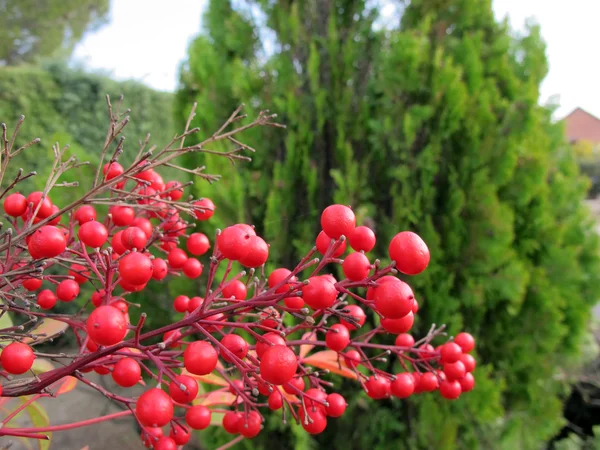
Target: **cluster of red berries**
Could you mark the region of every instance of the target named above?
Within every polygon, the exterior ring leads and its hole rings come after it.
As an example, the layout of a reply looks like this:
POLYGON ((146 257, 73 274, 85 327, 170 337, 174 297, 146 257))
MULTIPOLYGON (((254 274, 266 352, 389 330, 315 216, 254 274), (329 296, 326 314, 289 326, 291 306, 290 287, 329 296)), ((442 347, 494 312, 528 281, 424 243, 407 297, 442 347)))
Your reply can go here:
MULTIPOLYGON (((296 268, 276 268, 264 279, 257 279, 254 272, 229 276, 236 263, 254 270, 268 261, 269 245, 247 224, 234 224, 217 233, 209 259, 210 240, 204 233, 196 232, 179 216, 182 210, 191 208, 197 220, 209 220, 216 208, 209 198, 179 205, 185 191, 178 181, 164 182, 158 173, 148 168, 116 183, 115 202, 101 221, 94 204, 84 204, 70 214, 68 224, 61 223, 60 211, 43 192, 33 192, 27 197, 15 192, 4 199, 4 210, 18 234, 33 229, 26 237, 27 250, 17 251, 1 269, 11 276, 11 283, 37 295, 37 307, 50 311, 58 301, 71 302, 80 297, 80 286, 91 281, 98 287, 90 299, 94 308, 84 323, 69 321, 87 356, 108 348, 112 350, 85 364, 73 360, 73 370, 110 375, 122 388, 135 386, 147 371, 159 384, 144 393, 131 405, 142 428, 142 442, 158 450, 173 449, 188 442, 191 431, 204 429, 216 420, 206 397, 216 393, 226 394, 222 403, 232 408, 219 419, 225 431, 252 439, 262 428, 261 406, 289 414, 313 435, 325 430, 328 419, 342 416, 347 402, 339 393, 327 392, 320 371, 329 369, 358 380, 372 399, 395 397, 403 399, 417 393, 438 390, 446 399, 455 399, 474 388, 475 359, 470 354, 476 343, 466 332, 435 348, 429 343, 438 335, 433 333, 417 343, 409 333, 419 307, 411 287, 395 275, 398 271, 406 275, 417 275, 429 265, 429 250, 421 238, 412 232, 399 232, 388 245, 390 266, 381 268, 366 256, 376 245, 376 236, 370 228, 357 225, 352 208, 334 204, 323 211, 315 248, 323 255, 321 261, 307 257, 296 268), (142 291, 152 280, 159 281, 176 272, 195 279, 203 274, 204 266, 197 257, 208 257, 207 290, 194 296, 178 295, 173 301, 173 310, 182 315, 166 328, 142 333, 143 321, 136 326, 129 323, 127 293, 142 291), (376 368, 383 351, 396 356, 404 370, 394 375, 376 368), (43 273, 52 262, 67 262, 68 274, 59 276, 43 273), (198 381, 206 381, 209 375, 222 388, 200 395, 198 381), (332 274, 318 275, 329 264, 340 264, 345 278, 338 281, 332 274), (391 344, 372 344, 375 335, 396 334, 391 344), (223 260, 229 263, 224 279, 215 282, 217 268, 223 260), (361 328, 370 315, 379 325, 365 333, 361 328), (144 340, 162 334, 161 344, 143 345, 144 340), (289 326, 286 317, 296 318, 295 325, 289 326), (180 247, 180 239, 186 237, 185 248, 180 247), (45 281, 53 287, 40 290, 45 281), (349 248, 354 251, 339 259, 349 248), (54 215, 47 223, 34 226, 54 215)), ((29 345, 15 341, 3 349, 0 360, 4 373, 21 374, 31 369, 35 356, 29 345)), ((105 183, 122 176, 125 169, 113 161, 104 167, 105 183)))

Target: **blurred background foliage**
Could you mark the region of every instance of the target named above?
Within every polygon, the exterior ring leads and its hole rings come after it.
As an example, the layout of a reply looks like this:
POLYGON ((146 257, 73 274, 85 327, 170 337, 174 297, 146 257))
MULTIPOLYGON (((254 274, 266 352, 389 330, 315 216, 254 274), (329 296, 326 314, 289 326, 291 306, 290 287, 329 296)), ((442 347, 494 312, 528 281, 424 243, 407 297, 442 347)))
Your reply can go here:
MULTIPOLYGON (((401 229, 418 231, 431 248, 432 260, 428 271, 410 280, 421 306, 414 335, 424 334, 432 322, 448 324, 451 335, 464 329, 478 337, 477 389, 457 402, 444 402, 436 395, 416 396, 408 401, 370 401, 353 382, 337 380, 351 407, 343 418, 331 421, 326 433, 313 438, 294 426, 282 425, 279 415, 268 416, 267 431, 239 448, 348 449, 539 448, 563 427, 562 403, 579 368, 592 307, 596 303, 600 264, 595 226, 583 202, 590 185, 580 174, 580 165, 594 165, 594 152, 567 145, 561 124, 552 120, 552 107, 539 105, 539 86, 548 69, 539 29, 533 24, 521 35, 494 19, 490 0, 413 0, 384 23, 376 6, 365 0, 243 0, 210 0, 207 6, 201 32, 191 43, 180 71, 180 87, 175 95, 157 92, 135 82, 118 82, 42 59, 59 48, 68 53, 68 42, 31 56, 24 48, 12 51, 20 57, 9 61, 38 63, 0 68, 0 120, 12 126, 21 112, 27 116, 20 139, 40 137, 43 144, 23 153, 21 167, 47 174, 52 143, 71 144, 69 151, 82 160, 97 161, 107 128, 105 94, 123 95, 133 118, 128 126, 125 162, 135 154, 138 141, 150 131, 153 143, 163 145, 184 128, 193 101, 199 103, 193 125, 201 128, 198 139, 215 131, 241 102, 251 117, 263 109, 275 111, 288 130, 254 129, 244 134, 244 142, 257 149, 252 162, 232 166, 226 159, 191 153, 181 164, 191 169, 206 164, 210 173, 223 173, 223 180, 215 184, 195 183, 191 194, 211 198, 218 207, 214 219, 197 228, 212 238, 216 229, 241 221, 253 224, 272 246, 267 272, 278 266, 292 267, 315 242, 321 209, 334 201, 354 206, 359 222, 375 228, 379 240, 374 255, 386 255, 389 239, 401 229)), ((178 278, 128 298, 144 305, 150 327, 165 324, 173 314, 171 303, 175 295, 203 295, 202 281, 178 278)), ((54 203, 65 204, 91 181, 88 168, 77 174, 82 187, 53 193, 54 203)), ((209 449, 230 440, 215 426, 200 434, 209 449)), ((104 16, 103 2, 97 2, 84 27, 91 26, 104 16)), ((40 188, 44 178, 40 175, 23 188, 40 188)), ((366 327, 376 325, 371 316, 366 327)))

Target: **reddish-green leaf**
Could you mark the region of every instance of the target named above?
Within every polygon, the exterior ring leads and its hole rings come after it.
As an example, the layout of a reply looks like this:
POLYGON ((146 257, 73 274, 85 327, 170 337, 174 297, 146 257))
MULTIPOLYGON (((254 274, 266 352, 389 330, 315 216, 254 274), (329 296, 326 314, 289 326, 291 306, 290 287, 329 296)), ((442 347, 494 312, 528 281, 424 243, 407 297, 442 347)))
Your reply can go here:
POLYGON ((322 369, 328 370, 333 373, 343 376, 347 378, 356 379, 358 378, 357 374, 346 366, 342 358, 338 362, 338 353, 331 350, 324 350, 303 359, 303 363, 322 369))

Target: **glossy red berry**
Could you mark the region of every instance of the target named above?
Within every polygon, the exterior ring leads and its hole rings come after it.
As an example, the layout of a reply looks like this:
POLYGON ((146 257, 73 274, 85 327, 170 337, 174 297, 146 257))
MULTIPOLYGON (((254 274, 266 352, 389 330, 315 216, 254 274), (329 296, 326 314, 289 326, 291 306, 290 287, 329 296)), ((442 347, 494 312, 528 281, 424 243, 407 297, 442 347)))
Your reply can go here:
POLYGON ((247 256, 250 250, 251 236, 244 228, 236 226, 231 226, 224 229, 217 237, 217 243, 219 250, 223 256, 225 258, 236 261, 241 259, 247 256))
POLYGON ((352 304, 347 306, 343 310, 343 314, 351 316, 354 320, 352 322, 342 319, 341 318, 340 323, 346 327, 350 332, 357 329, 356 323, 360 326, 364 325, 366 319, 366 315, 363 309, 357 305, 352 304))
POLYGON ((77 209, 74 215, 75 220, 77 220, 78 224, 81 225, 84 223, 96 220, 97 215, 96 211, 92 205, 84 205, 77 209))
POLYGON ((419 390, 422 392, 431 392, 439 388, 439 382, 437 377, 434 373, 430 372, 426 372, 421 374, 419 381, 419 390))
POLYGON ((111 245, 113 249, 116 254, 120 255, 124 254, 127 250, 125 246, 123 244, 121 238, 122 238, 123 230, 120 230, 114 234, 111 240, 111 245))
POLYGON ((133 208, 128 206, 113 206, 110 210, 111 215, 113 223, 117 226, 126 226, 130 225, 133 221, 135 217, 135 212, 133 208))
POLYGON ((29 194, 26 201, 28 205, 32 203, 31 213, 33 213, 38 207, 40 204, 36 217, 42 218, 46 218, 52 214, 52 203, 49 197, 47 196, 42 200, 43 192, 37 191, 29 194))
POLYGON ((274 390, 273 392, 269 394, 268 399, 268 405, 271 410, 278 410, 282 408, 283 404, 283 397, 279 390, 274 390))
POLYGON ((243 415, 241 421, 239 430, 240 434, 246 438, 251 439, 258 435, 261 430, 262 418, 258 412, 254 411, 250 411, 247 416, 243 415))
MULTIPOLYGON (((315 244, 320 254, 325 255, 330 246, 332 242, 332 238, 327 235, 323 230, 317 236, 315 244)), ((347 245, 346 241, 339 244, 335 244, 336 248, 330 256, 336 258, 340 256, 346 251, 347 245)))
POLYGON ((104 300, 106 296, 106 292, 103 288, 99 291, 95 291, 91 296, 92 304, 96 307, 100 306, 104 300))
POLYGON ((307 305, 313 309, 322 309, 330 307, 334 304, 337 297, 337 291, 333 283, 323 277, 310 277, 309 284, 302 286, 302 298, 307 305))
POLYGON ((367 252, 371 251, 374 247, 376 243, 376 237, 374 232, 369 228, 365 226, 359 226, 354 229, 347 237, 351 247, 357 252, 362 251, 367 252))
POLYGON ((365 279, 368 275, 371 269, 371 265, 367 257, 362 253, 356 252, 348 255, 344 260, 342 265, 343 271, 345 275, 349 280, 353 281, 357 281, 365 279))
POLYGON ((202 305, 204 300, 202 297, 196 296, 190 299, 188 306, 188 312, 192 313, 193 312, 202 305))
POLYGON ((169 392, 172 399, 177 402, 183 404, 193 401, 196 397, 198 393, 199 388, 198 383, 195 379, 189 376, 185 375, 178 375, 169 385, 169 392), (182 390, 182 384, 186 388, 182 390))
POLYGON ((351 350, 344 353, 344 361, 347 367, 352 368, 356 368, 361 362, 361 357, 359 352, 355 350, 351 350))
POLYGON ((182 270, 185 276, 189 278, 194 279, 201 275, 203 270, 203 266, 200 261, 194 258, 188 258, 184 264, 182 270))
POLYGON ((294 376, 296 372, 298 363, 297 358, 293 351, 286 346, 282 345, 277 345, 268 349, 262 354, 260 362, 260 374, 263 379, 268 382, 275 385, 281 385, 290 381, 294 376))
POLYGON ((13 217, 17 217, 21 216, 26 213, 27 206, 27 202, 26 197, 19 193, 14 193, 7 196, 3 204, 4 210, 6 214, 13 217))
POLYGON ((454 342, 459 345, 464 353, 468 353, 472 351, 475 347, 475 340, 471 334, 465 332, 461 332, 455 337, 454 342))
POLYGON ((143 217, 137 217, 132 221, 130 225, 133 226, 137 227, 143 230, 147 237, 149 238, 152 236, 153 232, 153 228, 151 222, 147 219, 143 217))
POLYGON ((466 372, 473 372, 475 369, 476 365, 476 361, 474 357, 472 355, 468 354, 463 354, 460 360, 463 364, 465 367, 466 372))
POLYGON ((174 411, 174 406, 170 396, 160 389, 153 388, 143 393, 138 399, 135 412, 138 419, 143 426, 161 427, 167 424, 172 419, 174 411))
POLYGON ((145 233, 140 227, 131 226, 122 231, 121 237, 121 242, 127 250, 134 250, 132 249, 142 250, 146 245, 147 241, 147 237, 145 233))
POLYGON ((391 384, 390 380, 382 376, 371 376, 365 383, 365 387, 367 391, 368 396, 373 399, 382 399, 389 398, 391 394, 391 384))
POLYGON ((138 362, 132 358, 123 358, 116 363, 113 370, 112 375, 113 380, 121 387, 131 387, 137 384, 141 378, 141 368, 138 362))
POLYGON ((466 369, 464 365, 461 361, 459 361, 452 363, 447 363, 443 365, 443 370, 446 377, 449 381, 458 380, 464 377, 466 373, 466 369))
POLYGON ((404 231, 396 235, 389 244, 389 254, 391 259, 396 262, 396 267, 399 271, 408 275, 415 275, 421 273, 428 266, 430 259, 429 249, 423 240, 416 234, 412 232, 404 231))
POLYGON ((66 279, 59 283, 56 289, 56 296, 62 301, 66 302, 70 302, 74 300, 79 294, 80 290, 79 284, 74 280, 66 279))
POLYGON ((50 289, 46 289, 39 292, 37 296, 37 302, 40 307, 45 310, 50 309, 56 305, 57 299, 56 295, 50 289))
POLYGON ((152 279, 157 280, 162 280, 167 276, 168 272, 168 267, 167 263, 164 259, 160 258, 154 258, 152 261, 152 279))
POLYGON ((293 379, 283 385, 283 388, 286 393, 293 395, 297 395, 298 393, 297 388, 300 392, 304 391, 305 385, 304 379, 301 377, 294 377, 293 379))
POLYGON ((256 352, 258 357, 261 358, 266 350, 270 348, 275 345, 285 345, 285 339, 278 334, 273 332, 270 332, 263 335, 261 340, 256 340, 256 352))
POLYGON ((218 356, 217 352, 211 344, 205 341, 195 341, 188 345, 184 352, 184 365, 187 371, 196 375, 206 375, 212 372, 216 368, 218 360, 218 356))
POLYGON ((106 180, 110 180, 124 173, 124 168, 117 162, 108 162, 110 163, 106 163, 103 167, 103 173, 105 176, 106 180))
POLYGON ((34 291, 38 289, 42 286, 42 279, 30 277, 26 277, 22 283, 23 288, 24 288, 29 291, 34 291))
MULTIPOLYGON (((221 345, 230 352, 238 358, 241 359, 245 358, 248 352, 248 343, 241 336, 233 334, 226 334, 221 340, 221 345)), ((221 349, 220 352, 223 359, 228 362, 233 362, 233 358, 231 357, 229 353, 221 349)))
POLYGON ((339 239, 343 235, 347 237, 352 233, 356 225, 356 218, 354 212, 347 206, 336 204, 328 207, 324 210, 321 216, 321 225, 324 232, 329 236, 335 239, 339 239))
POLYGON ((36 259, 41 258, 53 258, 63 253, 66 248, 66 236, 61 230, 51 225, 47 225, 41 227, 32 234, 28 244, 28 250, 32 257, 36 259))
POLYGON ((201 405, 197 405, 187 409, 185 416, 186 423, 192 428, 196 430, 202 430, 208 427, 210 424, 212 416, 211 410, 205 406, 201 405))
POLYGON ((350 335, 348 329, 344 325, 340 324, 335 324, 331 326, 330 330, 327 331, 325 339, 327 347, 334 351, 339 352, 345 349, 348 345, 350 341, 350 335))
POLYGON ((90 275, 90 271, 84 266, 79 264, 73 263, 69 270, 68 275, 73 276, 75 281, 80 285, 85 283, 88 279, 90 275))
POLYGON ((396 379, 391 383, 391 394, 398 398, 406 398, 413 394, 415 388, 415 384, 413 376, 409 373, 404 372, 396 375, 396 379))
POLYGON ((460 360, 463 354, 460 346, 453 342, 447 342, 441 346, 440 351, 440 360, 442 364, 450 363, 454 363, 460 360))
POLYGON ((107 305, 97 307, 90 315, 87 321, 87 329, 89 337, 99 345, 108 346, 116 344, 122 341, 127 332, 127 321, 124 314, 113 306, 107 305))
POLYGON ((0 363, 5 371, 11 374, 17 375, 22 374, 30 370, 35 359, 35 356, 32 349, 26 344, 18 342, 12 342, 3 349, 0 355, 0 363))
POLYGON ((475 384, 475 379, 471 373, 466 373, 464 377, 458 380, 460 384, 461 388, 461 392, 469 392, 474 388, 475 384))
POLYGON ((319 408, 313 409, 308 407, 305 412, 304 408, 300 407, 298 413, 302 427, 309 433, 314 435, 319 434, 324 431, 327 426, 327 419, 326 414, 323 409, 319 408))
POLYGON ((204 198, 194 203, 194 205, 197 209, 194 211, 197 219, 202 221, 210 219, 213 215, 216 208, 214 204, 210 199, 204 198))
POLYGON ((414 323, 414 315, 411 310, 407 315, 403 317, 398 319, 394 319, 384 318, 381 321, 381 326, 388 332, 396 334, 401 333, 405 333, 411 329, 414 323))
POLYGON ((304 307, 305 304, 303 299, 300 297, 287 297, 285 298, 284 299, 284 303, 287 308, 297 311, 304 307))
POLYGON ((167 259, 170 266, 175 269, 181 269, 184 265, 188 259, 188 257, 184 250, 177 248, 175 248, 169 252, 167 259))
POLYGON ((248 248, 248 252, 239 261, 242 265, 246 267, 253 268, 259 267, 266 263, 269 255, 269 247, 267 243, 260 237, 256 236, 251 236, 249 240, 248 248))
POLYGON ((453 381, 445 380, 440 383, 439 390, 441 395, 445 398, 450 400, 454 400, 459 398, 462 392, 462 389, 459 381, 453 381))
POLYGON ((239 434, 242 421, 242 413, 233 411, 229 411, 224 414, 222 421, 222 425, 225 431, 230 434, 239 434))
POLYGON ((106 228, 102 223, 95 221, 87 222, 80 226, 78 233, 79 239, 87 246, 94 248, 99 248, 107 241, 108 237, 108 232, 106 228))
POLYGON ((150 280, 153 274, 153 265, 151 259, 144 254, 138 252, 134 252, 125 256, 120 260, 118 265, 121 278, 127 283, 136 286, 144 285, 150 280))
POLYGON ((189 304, 190 300, 190 298, 184 295, 180 295, 175 298, 174 303, 174 309, 178 312, 182 313, 188 311, 189 304))
POLYGON ((210 242, 208 238, 205 234, 201 233, 192 233, 188 238, 186 245, 189 252, 196 256, 200 256, 204 254, 209 250, 210 246, 210 242))
POLYGON ((395 340, 395 345, 401 347, 413 348, 415 341, 413 336, 409 334, 404 333, 398 335, 395 340))
POLYGON ((186 428, 181 426, 175 425, 171 430, 169 435, 177 445, 185 445, 191 439, 191 435, 190 431, 186 428))
POLYGON ((183 196, 184 192, 183 188, 181 188, 181 183, 177 181, 170 181, 166 183, 164 190, 169 191, 161 196, 169 196, 172 200, 177 201, 183 196))
POLYGON ((410 312, 414 301, 414 295, 412 290, 409 285, 397 279, 395 281, 381 284, 374 290, 373 297, 377 310, 385 317, 391 319, 398 319, 404 317, 410 312))
POLYGON ((326 400, 329 406, 326 407, 326 412, 327 416, 334 417, 341 417, 346 410, 347 404, 343 396, 337 393, 334 393, 327 395, 326 400))
POLYGON ((221 294, 223 298, 228 298, 226 299, 234 298, 238 300, 242 300, 246 299, 247 294, 247 290, 246 286, 242 281, 238 280, 233 280, 228 283, 223 289, 221 294))
POLYGON ((156 443, 163 435, 163 430, 158 427, 147 427, 142 433, 142 442, 145 447, 149 448, 154 447, 156 443))

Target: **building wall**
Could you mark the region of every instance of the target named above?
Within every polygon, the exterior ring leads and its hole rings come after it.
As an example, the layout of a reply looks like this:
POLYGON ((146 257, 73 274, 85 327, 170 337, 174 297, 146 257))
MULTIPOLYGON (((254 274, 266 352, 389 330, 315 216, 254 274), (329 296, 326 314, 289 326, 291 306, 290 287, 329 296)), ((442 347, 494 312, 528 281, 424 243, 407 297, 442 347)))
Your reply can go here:
POLYGON ((583 140, 598 144, 600 144, 600 119, 599 119, 580 109, 578 109, 565 118, 565 125, 566 135, 569 141, 576 141, 583 140))

